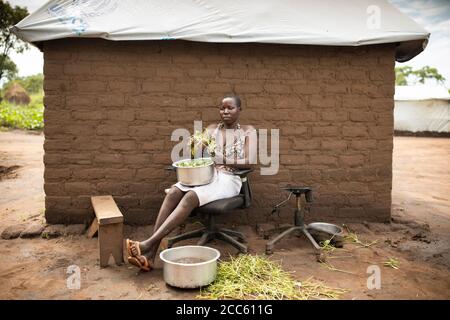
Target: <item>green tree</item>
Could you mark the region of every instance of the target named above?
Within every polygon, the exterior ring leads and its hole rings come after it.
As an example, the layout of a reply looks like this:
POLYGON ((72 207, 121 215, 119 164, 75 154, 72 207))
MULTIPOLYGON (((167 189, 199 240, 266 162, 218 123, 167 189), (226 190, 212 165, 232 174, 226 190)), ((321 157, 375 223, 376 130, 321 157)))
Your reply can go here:
POLYGON ((3 61, 3 68, 2 66, 3 72, 3 77, 4 77, 9 80, 11 80, 17 77, 18 71, 16 64, 7 56, 5 56, 1 55, 0 60, 1 61, 3 61))
POLYGON ((16 37, 9 29, 27 16, 28 12, 26 8, 17 6, 12 7, 7 1, 0 0, 0 82, 5 74, 11 74, 11 71, 18 70, 14 63, 10 60, 8 55, 11 49, 20 53, 29 47, 27 44, 16 37))
POLYGON ((423 68, 413 71, 413 73, 416 78, 418 82, 424 84, 427 79, 432 79, 436 80, 437 83, 442 84, 443 84, 446 79, 440 74, 436 68, 433 68, 428 66, 424 66, 423 68))
POLYGON ((408 85, 408 78, 411 74, 412 70, 412 67, 408 66, 403 66, 401 67, 396 67, 395 69, 396 81, 396 85, 400 86, 407 85, 408 85))
POLYGON ((26 91, 30 94, 38 93, 42 91, 43 91, 43 81, 44 79, 43 74, 35 74, 37 75, 33 75, 26 77, 21 78, 20 77, 19 82, 26 91))
POLYGON ((443 84, 446 79, 439 73, 437 69, 429 66, 425 66, 420 69, 413 70, 411 66, 404 66, 395 68, 396 78, 396 85, 413 85, 419 83, 424 84, 426 80, 435 80, 439 84, 443 84))

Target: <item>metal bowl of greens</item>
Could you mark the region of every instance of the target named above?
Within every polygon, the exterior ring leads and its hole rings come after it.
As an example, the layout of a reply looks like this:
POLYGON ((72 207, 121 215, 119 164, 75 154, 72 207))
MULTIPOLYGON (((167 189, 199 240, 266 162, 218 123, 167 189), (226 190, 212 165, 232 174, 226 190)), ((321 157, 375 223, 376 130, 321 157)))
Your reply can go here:
POLYGON ((214 176, 214 161, 210 158, 198 158, 194 159, 187 159, 176 161, 171 165, 176 168, 177 176, 178 181, 182 184, 188 186, 196 186, 203 185, 207 184, 211 182, 214 176))

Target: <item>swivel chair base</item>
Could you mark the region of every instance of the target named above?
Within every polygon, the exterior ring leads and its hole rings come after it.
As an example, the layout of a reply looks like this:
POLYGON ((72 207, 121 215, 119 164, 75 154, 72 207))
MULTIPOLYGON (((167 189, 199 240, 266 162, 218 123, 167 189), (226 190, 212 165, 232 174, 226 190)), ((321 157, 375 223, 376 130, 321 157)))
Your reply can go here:
POLYGON ((169 248, 173 246, 176 242, 192 238, 200 237, 199 242, 198 240, 197 245, 203 246, 213 239, 218 239, 223 241, 231 245, 237 249, 242 253, 247 253, 247 246, 242 243, 246 243, 246 239, 243 233, 237 231, 231 230, 224 228, 217 228, 215 225, 215 215, 210 215, 208 222, 208 226, 197 230, 187 232, 177 236, 172 237, 167 239, 167 244, 169 248))
POLYGON ((304 213, 305 209, 304 207, 305 201, 312 202, 312 190, 307 187, 289 187, 285 188, 282 188, 293 193, 296 197, 296 206, 294 218, 294 225, 283 228, 285 230, 271 240, 266 244, 266 254, 270 255, 273 253, 273 249, 276 243, 283 239, 285 237, 293 233, 297 233, 299 235, 303 234, 309 240, 312 245, 314 249, 315 254, 318 261, 325 261, 325 256, 321 248, 316 241, 312 236, 307 229, 307 225, 304 224, 304 213), (304 197, 301 195, 304 194, 304 197))

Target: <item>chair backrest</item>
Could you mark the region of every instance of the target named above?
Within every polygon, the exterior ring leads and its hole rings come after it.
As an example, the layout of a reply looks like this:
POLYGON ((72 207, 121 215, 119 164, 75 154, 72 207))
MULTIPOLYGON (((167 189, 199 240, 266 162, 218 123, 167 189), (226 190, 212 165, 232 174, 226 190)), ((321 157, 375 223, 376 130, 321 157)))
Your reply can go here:
POLYGON ((252 169, 238 169, 237 171, 233 172, 233 174, 238 175, 241 179, 242 183, 242 187, 241 188, 240 193, 244 198, 244 204, 242 208, 247 208, 251 206, 252 197, 252 193, 251 186, 250 184, 248 175, 254 170, 252 169))

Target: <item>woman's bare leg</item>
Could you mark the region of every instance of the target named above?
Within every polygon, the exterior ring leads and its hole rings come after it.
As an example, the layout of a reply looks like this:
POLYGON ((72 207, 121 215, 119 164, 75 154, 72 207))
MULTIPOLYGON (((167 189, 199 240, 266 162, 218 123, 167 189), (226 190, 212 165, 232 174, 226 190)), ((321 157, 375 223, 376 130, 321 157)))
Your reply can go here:
POLYGON ((174 210, 166 219, 158 229, 154 233, 150 238, 142 242, 141 243, 141 247, 145 253, 145 255, 149 260, 153 261, 157 252, 160 243, 162 239, 166 236, 173 230, 184 222, 192 211, 194 209, 199 206, 199 200, 195 192, 189 190, 183 197, 177 206, 174 210))
POLYGON ((156 232, 162 224, 177 206, 183 197, 185 193, 176 187, 172 186, 169 191, 167 195, 165 197, 158 214, 154 227, 154 232, 156 232))
MULTIPOLYGON (((157 217, 154 228, 154 234, 162 224, 172 212, 176 208, 183 197, 185 193, 179 189, 177 187, 173 186, 165 197, 162 204, 157 217)), ((150 239, 148 239, 139 243, 139 248, 141 253, 144 253, 151 248, 145 243, 150 239)), ((132 247, 132 251, 134 255, 138 255, 138 251, 132 247)))

